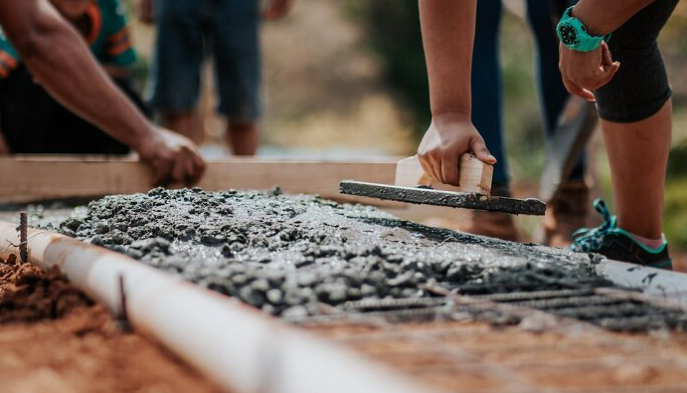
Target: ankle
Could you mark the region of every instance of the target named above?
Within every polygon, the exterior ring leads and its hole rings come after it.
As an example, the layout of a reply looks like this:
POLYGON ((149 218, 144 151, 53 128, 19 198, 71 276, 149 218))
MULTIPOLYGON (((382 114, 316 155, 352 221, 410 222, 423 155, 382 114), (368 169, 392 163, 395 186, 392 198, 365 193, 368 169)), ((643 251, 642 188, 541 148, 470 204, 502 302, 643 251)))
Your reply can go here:
POLYGON ((650 238, 644 237, 628 232, 633 238, 637 242, 645 246, 650 249, 657 249, 661 247, 665 244, 666 240, 664 235, 658 238, 650 238))

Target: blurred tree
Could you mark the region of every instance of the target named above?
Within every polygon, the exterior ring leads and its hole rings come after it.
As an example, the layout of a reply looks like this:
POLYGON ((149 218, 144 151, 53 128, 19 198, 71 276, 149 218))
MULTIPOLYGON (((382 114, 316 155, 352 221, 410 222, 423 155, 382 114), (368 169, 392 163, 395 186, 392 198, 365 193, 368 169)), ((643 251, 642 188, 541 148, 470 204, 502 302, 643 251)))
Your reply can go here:
POLYGON ((349 0, 346 4, 347 10, 353 19, 360 22, 366 31, 368 40, 372 48, 380 57, 385 70, 385 74, 391 84, 402 96, 414 112, 416 123, 415 127, 418 138, 423 134, 431 118, 429 107, 428 83, 421 36, 417 0, 349 0))

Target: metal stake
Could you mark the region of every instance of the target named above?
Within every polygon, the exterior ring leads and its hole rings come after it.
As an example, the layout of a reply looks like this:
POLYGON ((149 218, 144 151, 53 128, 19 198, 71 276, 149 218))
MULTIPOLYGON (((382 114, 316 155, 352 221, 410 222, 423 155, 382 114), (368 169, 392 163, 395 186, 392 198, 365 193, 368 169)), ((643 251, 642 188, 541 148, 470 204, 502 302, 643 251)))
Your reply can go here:
POLYGON ((27 236, 28 228, 28 212, 20 212, 20 224, 19 228, 20 236, 20 244, 19 242, 20 256, 22 262, 27 263, 28 261, 28 234, 27 236))
POLYGON ((119 314, 117 319, 119 328, 123 331, 127 332, 131 331, 131 327, 130 322, 128 316, 127 304, 126 293, 125 289, 124 276, 120 274, 118 279, 120 299, 120 307, 119 314))

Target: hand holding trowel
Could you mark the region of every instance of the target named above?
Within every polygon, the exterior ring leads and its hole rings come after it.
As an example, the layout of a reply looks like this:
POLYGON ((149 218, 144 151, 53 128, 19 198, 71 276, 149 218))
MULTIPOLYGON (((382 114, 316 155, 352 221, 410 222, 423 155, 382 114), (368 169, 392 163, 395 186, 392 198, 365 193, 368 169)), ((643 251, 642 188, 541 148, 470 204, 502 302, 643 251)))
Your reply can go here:
POLYGON ((490 196, 493 170, 493 166, 480 161, 473 154, 465 153, 459 158, 459 186, 457 187, 441 183, 428 176, 423 169, 417 156, 410 157, 397 162, 395 185, 389 185, 350 181, 344 181, 340 183, 340 192, 344 194, 369 197, 411 203, 481 210, 513 214, 540 215, 544 214, 546 206, 542 201, 535 199, 518 199, 494 196, 490 196))

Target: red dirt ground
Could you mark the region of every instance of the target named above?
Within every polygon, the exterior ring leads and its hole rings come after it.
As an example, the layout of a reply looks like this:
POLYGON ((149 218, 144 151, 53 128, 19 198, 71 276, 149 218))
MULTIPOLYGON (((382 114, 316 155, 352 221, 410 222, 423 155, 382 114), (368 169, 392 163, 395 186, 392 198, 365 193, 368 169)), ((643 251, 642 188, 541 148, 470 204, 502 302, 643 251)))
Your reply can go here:
POLYGON ((152 338, 140 333, 127 333, 120 330, 116 322, 102 305, 95 304, 54 271, 47 273, 32 265, 18 263, 13 257, 6 262, 0 259, 0 392, 150 392, 194 392, 207 393, 220 391, 198 373, 155 342, 152 338))

